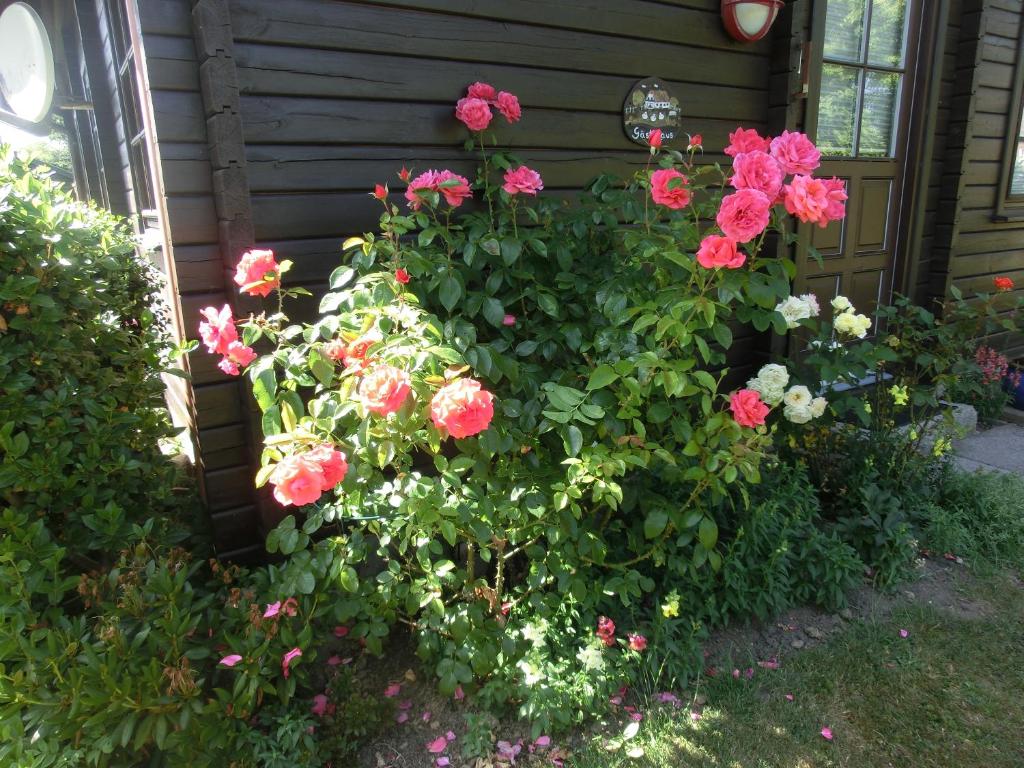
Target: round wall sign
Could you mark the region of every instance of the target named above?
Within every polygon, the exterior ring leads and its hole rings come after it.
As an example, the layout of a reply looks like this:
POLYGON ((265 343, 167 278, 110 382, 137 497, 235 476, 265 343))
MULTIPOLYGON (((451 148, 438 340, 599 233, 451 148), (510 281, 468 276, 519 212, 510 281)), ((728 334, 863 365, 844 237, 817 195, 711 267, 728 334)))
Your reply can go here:
POLYGON ((33 8, 24 2, 15 2, 0 13, 0 91, 10 110, 18 117, 31 122, 41 122, 49 112, 54 90, 54 67, 51 46, 42 20, 33 8))
POLYGON ((623 111, 624 126, 627 136, 636 143, 647 146, 650 133, 655 129, 661 129, 663 143, 669 143, 680 135, 681 117, 681 109, 679 101, 659 79, 651 77, 640 81, 634 85, 625 100, 623 111))

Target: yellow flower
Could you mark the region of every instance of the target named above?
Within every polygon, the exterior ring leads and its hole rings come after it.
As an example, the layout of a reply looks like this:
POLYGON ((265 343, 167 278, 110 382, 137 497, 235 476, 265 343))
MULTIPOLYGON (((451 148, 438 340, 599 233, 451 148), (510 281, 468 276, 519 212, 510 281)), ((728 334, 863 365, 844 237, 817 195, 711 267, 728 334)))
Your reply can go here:
POLYGON ((662 614, 666 618, 678 617, 679 613, 679 595, 674 591, 668 595, 668 599, 661 607, 662 614))
POLYGON ((887 336, 886 342, 891 348, 896 349, 902 344, 899 338, 893 335, 887 336))
POLYGON ((909 401, 909 394, 907 386, 893 385, 890 389, 890 393, 893 397, 895 405, 899 406, 906 405, 909 401))
POLYGON ((951 446, 951 441, 947 438, 942 437, 935 441, 932 452, 935 457, 940 457, 950 450, 951 446))
POLYGON ((863 405, 865 413, 870 414, 872 413, 872 408, 869 402, 868 401, 864 401, 863 405))

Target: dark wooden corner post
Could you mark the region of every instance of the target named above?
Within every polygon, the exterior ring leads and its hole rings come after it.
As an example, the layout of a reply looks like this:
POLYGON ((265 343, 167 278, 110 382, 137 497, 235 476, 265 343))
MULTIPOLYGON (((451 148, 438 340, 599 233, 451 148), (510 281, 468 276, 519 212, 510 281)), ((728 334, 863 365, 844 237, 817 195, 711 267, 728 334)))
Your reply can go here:
MULTIPOLYGON (((233 278, 236 265, 241 255, 254 245, 254 230, 246 165, 237 73, 233 52, 233 36, 227 0, 194 0, 192 10, 193 25, 200 80, 200 90, 206 117, 213 194, 217 215, 225 291, 238 317, 264 309, 257 299, 240 294, 233 278)), ((248 389, 248 380, 243 377, 239 382, 238 399, 244 403, 246 438, 253 478, 259 463, 259 447, 261 443, 255 406, 248 389)), ((261 530, 255 532, 261 543, 268 527, 276 523, 278 512, 268 498, 253 487, 251 497, 239 500, 239 505, 255 503, 261 530)))

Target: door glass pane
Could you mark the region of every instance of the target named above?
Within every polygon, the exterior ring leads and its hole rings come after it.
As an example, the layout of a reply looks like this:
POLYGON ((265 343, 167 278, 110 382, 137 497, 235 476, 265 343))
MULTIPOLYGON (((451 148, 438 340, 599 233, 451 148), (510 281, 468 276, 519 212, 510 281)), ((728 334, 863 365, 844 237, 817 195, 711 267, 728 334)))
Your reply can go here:
POLYGON ((825 156, 852 156, 854 152, 854 138, 856 123, 860 70, 851 67, 825 63, 822 69, 817 132, 817 145, 825 156))
POLYGON ((824 58, 855 62, 862 62, 862 49, 866 0, 829 0, 826 13, 824 52, 824 58))
POLYGON ((907 0, 873 0, 871 14, 869 40, 868 63, 888 67, 902 67, 904 52, 907 5, 907 0))
POLYGON ((868 71, 865 78, 858 153, 861 157, 892 157, 894 148, 895 130, 897 123, 898 99, 902 76, 895 73, 868 71))
POLYGON ((1024 195, 1024 141, 1018 142, 1016 156, 1011 179, 1010 190, 1010 194, 1015 196, 1024 195))

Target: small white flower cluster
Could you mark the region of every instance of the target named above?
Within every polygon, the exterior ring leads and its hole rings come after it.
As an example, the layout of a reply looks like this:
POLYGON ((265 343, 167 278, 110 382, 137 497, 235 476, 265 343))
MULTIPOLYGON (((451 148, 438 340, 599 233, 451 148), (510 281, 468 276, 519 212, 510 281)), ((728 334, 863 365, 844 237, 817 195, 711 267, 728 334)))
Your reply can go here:
POLYGON ((788 329, 797 329, 800 320, 818 317, 820 310, 817 298, 812 294, 807 294, 800 296, 790 296, 776 306, 775 311, 780 313, 786 321, 788 329))
POLYGON ((834 328, 837 333, 858 338, 864 338, 872 324, 871 319, 865 315, 856 313, 852 303, 844 296, 835 296, 831 303, 836 316, 834 322, 834 328))
POLYGON ((790 378, 787 368, 778 364, 767 364, 761 368, 756 376, 747 382, 747 387, 757 392, 766 404, 773 407, 784 402, 783 416, 792 423, 803 424, 814 418, 818 418, 823 415, 827 407, 827 400, 823 397, 813 398, 809 389, 802 385, 794 385, 787 390, 790 378))

